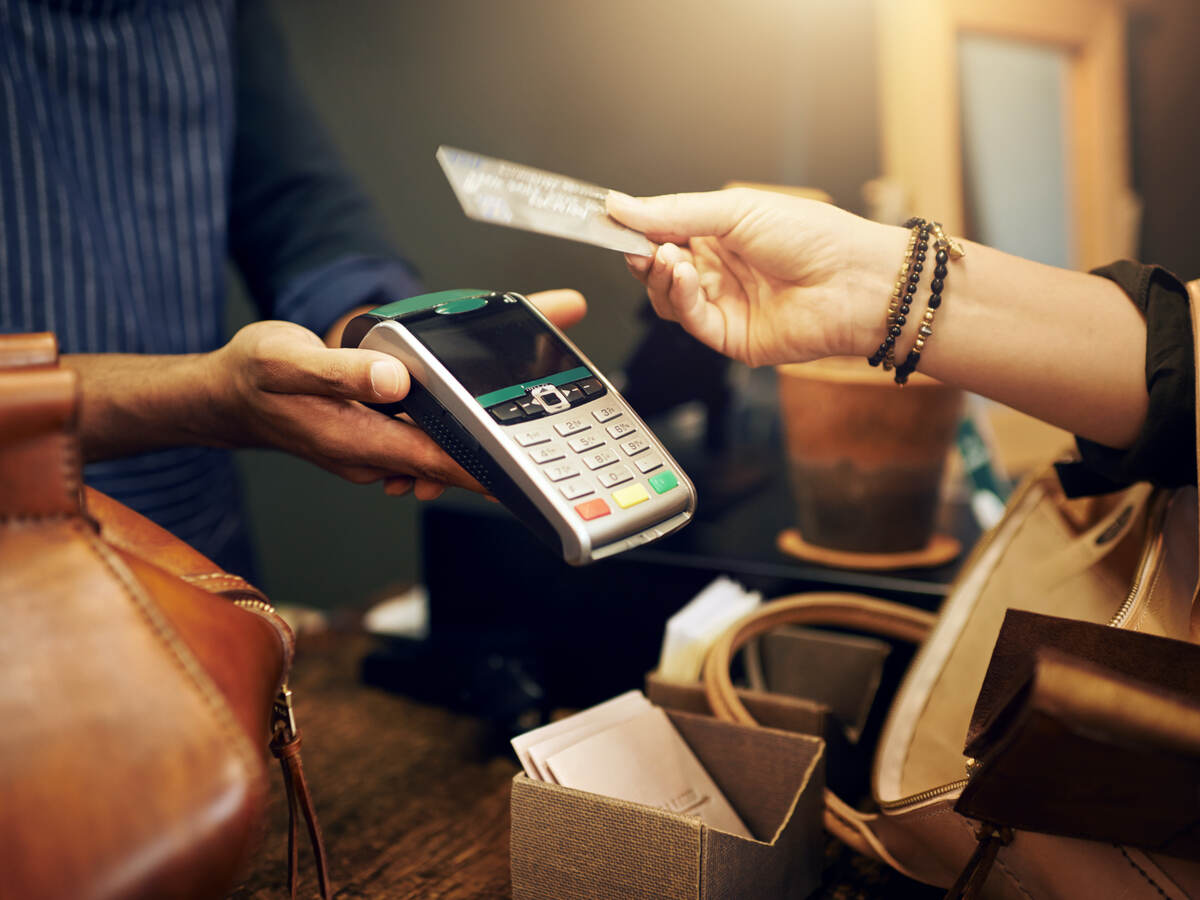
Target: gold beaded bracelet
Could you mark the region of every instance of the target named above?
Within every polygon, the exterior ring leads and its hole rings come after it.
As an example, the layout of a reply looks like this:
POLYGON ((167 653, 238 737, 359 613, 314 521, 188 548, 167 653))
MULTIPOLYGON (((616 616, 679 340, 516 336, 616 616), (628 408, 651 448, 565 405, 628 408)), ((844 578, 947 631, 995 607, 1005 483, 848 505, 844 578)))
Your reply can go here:
POLYGON ((948 271, 947 263, 952 259, 958 259, 965 255, 965 251, 958 243, 947 236, 941 224, 934 222, 931 227, 934 238, 935 258, 935 266, 930 286, 930 295, 913 347, 902 364, 896 365, 894 377, 897 384, 903 386, 917 367, 922 353, 927 341, 932 335, 935 315, 942 302, 942 296, 948 271))
POLYGON ((911 231, 904 259, 898 274, 889 303, 885 335, 875 353, 868 357, 869 364, 873 366, 882 364, 884 370, 891 370, 894 365, 894 350, 895 342, 907 320, 911 304, 919 282, 928 246, 928 237, 932 228, 931 224, 922 219, 913 217, 903 224, 911 231))

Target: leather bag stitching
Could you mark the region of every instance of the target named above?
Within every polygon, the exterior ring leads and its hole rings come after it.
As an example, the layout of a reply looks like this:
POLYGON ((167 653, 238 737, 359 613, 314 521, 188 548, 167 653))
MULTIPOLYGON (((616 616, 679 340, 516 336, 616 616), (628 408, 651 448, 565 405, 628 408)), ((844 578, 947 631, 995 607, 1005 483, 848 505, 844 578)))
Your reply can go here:
POLYGON ((62 467, 62 483, 68 504, 74 504, 77 500, 79 492, 79 478, 81 471, 79 448, 78 442, 73 433, 65 429, 57 436, 60 446, 60 463, 62 467))
POLYGON ((58 513, 42 514, 0 515, 0 523, 16 527, 27 526, 35 526, 43 524, 70 521, 77 517, 73 514, 58 511, 58 513))
POLYGON ((222 579, 240 582, 240 583, 247 584, 246 580, 240 576, 229 573, 218 572, 203 574, 192 574, 179 576, 186 580, 191 581, 199 581, 217 579, 222 579))
POLYGON ((1128 853, 1125 847, 1121 845, 1114 844, 1124 858, 1134 870, 1157 891, 1159 895, 1167 900, 1170 900, 1170 896, 1153 878, 1148 872, 1136 863, 1128 853))
POLYGON ((181 670, 189 679, 200 697, 209 708, 231 744, 258 800, 264 800, 266 795, 265 775, 255 764, 256 758, 248 738, 236 723, 226 702, 211 680, 190 651, 145 595, 141 587, 107 546, 87 529, 81 529, 89 546, 122 587, 181 670))

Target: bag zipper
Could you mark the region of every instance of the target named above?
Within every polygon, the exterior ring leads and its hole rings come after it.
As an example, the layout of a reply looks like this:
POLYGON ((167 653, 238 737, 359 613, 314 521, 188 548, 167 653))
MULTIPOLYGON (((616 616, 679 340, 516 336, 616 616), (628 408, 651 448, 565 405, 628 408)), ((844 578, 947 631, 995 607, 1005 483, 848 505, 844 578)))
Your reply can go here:
POLYGON ((272 705, 270 731, 273 740, 278 739, 286 743, 294 738, 298 733, 295 721, 293 703, 293 695, 288 683, 294 649, 294 636, 290 628, 271 603, 255 598, 240 598, 231 602, 235 605, 255 613, 268 620, 279 633, 285 649, 285 662, 275 698, 272 705))
POLYGON ((1151 499, 1146 522, 1147 533, 1153 536, 1144 542, 1141 554, 1134 578, 1123 604, 1107 623, 1109 627, 1124 627, 1137 605, 1145 586, 1153 583, 1161 565, 1164 539, 1164 527, 1169 499, 1168 492, 1158 490, 1151 499))
POLYGON ((232 601, 236 605, 262 616, 275 626, 284 645, 286 659, 278 689, 272 705, 269 729, 269 747, 280 762, 289 809, 288 848, 288 890, 291 897, 296 897, 297 875, 297 811, 301 812, 305 820, 313 852, 320 897, 327 900, 334 894, 329 881, 326 853, 315 811, 300 760, 301 735, 295 720, 292 691, 287 685, 296 643, 293 632, 271 603, 255 598, 240 598, 232 601))
MULTIPOLYGON (((960 779, 908 796, 889 801, 876 800, 877 805, 882 812, 894 812, 909 806, 919 805, 963 789, 969 781, 974 760, 968 760, 968 777, 960 779)), ((948 589, 948 597, 957 587, 959 581, 984 555, 1002 529, 998 523, 983 534, 972 549, 948 589)), ((1045 475, 1032 478, 1020 485, 1006 503, 1006 511, 1017 509, 1031 492, 1044 484, 1045 475)))
MULTIPOLYGON (((1157 490, 1150 501, 1146 524, 1147 534, 1153 536, 1144 542, 1130 588, 1121 606, 1107 624, 1111 627, 1124 627, 1141 598, 1145 587, 1153 582, 1161 565, 1163 542, 1163 527, 1169 500, 1168 492, 1157 490)), ((962 790, 982 765, 978 760, 968 759, 966 763, 967 777, 892 801, 876 801, 881 811, 894 812, 906 807, 919 805, 962 790)), ((973 562, 973 558, 986 548, 997 528, 989 532, 976 546, 969 559, 964 564, 964 570, 973 562)), ((1019 498, 1015 497, 1009 500, 1010 508, 1014 508, 1019 498)))
POLYGON ((970 778, 966 777, 904 798, 893 801, 878 801, 879 810, 890 812, 896 811, 904 807, 921 804, 961 790, 969 783, 970 778))
POLYGON ((255 613, 272 624, 276 630, 283 644, 285 657, 281 680, 280 689, 286 688, 287 677, 290 672, 294 657, 295 647, 295 636, 287 622, 279 615, 275 607, 266 601, 255 598, 239 598, 231 601, 234 605, 255 613))

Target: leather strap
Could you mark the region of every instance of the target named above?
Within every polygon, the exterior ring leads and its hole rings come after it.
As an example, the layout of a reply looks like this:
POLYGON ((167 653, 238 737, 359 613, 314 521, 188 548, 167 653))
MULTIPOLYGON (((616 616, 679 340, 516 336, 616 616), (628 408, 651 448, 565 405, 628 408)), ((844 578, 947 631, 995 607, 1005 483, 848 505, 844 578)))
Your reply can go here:
POLYGON ((757 724, 736 693, 728 675, 734 654, 749 640, 783 625, 828 625, 845 627, 919 644, 926 638, 936 621, 934 614, 905 605, 849 593, 809 593, 774 600, 737 622, 714 643, 706 658, 703 671, 703 682, 709 703, 716 717, 744 724, 757 724))
POLYGON ((73 432, 76 415, 78 392, 75 373, 57 369, 57 342, 51 333, 0 335, 0 425, 0 520, 37 518, 78 513, 82 466, 73 432))
POLYGON ((0 334, 0 369, 36 368, 53 367, 58 361, 58 349, 55 336, 47 331, 40 333, 14 334, 0 334))
MULTIPOLYGON (((1198 478, 1197 490, 1198 502, 1200 502, 1200 278, 1187 283, 1192 328, 1194 359, 1196 417, 1195 427, 1196 431, 1197 468, 1198 478)), ((1193 594, 1193 623, 1197 623, 1197 617, 1200 613, 1198 606, 1200 599, 1200 576, 1193 594)), ((1200 553, 1200 544, 1197 551, 1200 553)))
MULTIPOLYGON (((757 636, 784 625, 828 625, 845 627, 919 644, 927 637, 937 619, 934 614, 905 605, 856 594, 831 592, 796 595, 772 601, 734 624, 711 647, 706 657, 702 677, 708 704, 717 718, 749 725, 758 724, 737 695, 730 678, 730 665, 738 649, 757 636)), ((830 790, 826 789, 824 823, 826 830, 861 854, 884 862, 901 873, 912 876, 911 872, 890 854, 867 823, 874 817, 860 813, 830 790)))
POLYGON ((297 804, 303 812, 314 857, 321 897, 326 900, 332 896, 328 875, 327 858, 322 835, 306 780, 300 754, 302 737, 299 731, 292 733, 287 727, 278 731, 271 743, 271 751, 280 762, 288 802, 289 822, 288 845, 288 888, 290 900, 295 900, 296 895, 298 862, 297 833, 297 804))
POLYGON ((0 382, 0 520, 72 515, 78 513, 81 467, 77 443, 73 435, 77 390, 75 374, 68 370, 46 369, 24 369, 5 373, 0 382))
POLYGON ((1001 847, 1006 846, 1012 842, 1014 834, 1010 828, 983 823, 976 832, 977 846, 966 866, 946 894, 944 900, 976 900, 980 895, 1001 847))

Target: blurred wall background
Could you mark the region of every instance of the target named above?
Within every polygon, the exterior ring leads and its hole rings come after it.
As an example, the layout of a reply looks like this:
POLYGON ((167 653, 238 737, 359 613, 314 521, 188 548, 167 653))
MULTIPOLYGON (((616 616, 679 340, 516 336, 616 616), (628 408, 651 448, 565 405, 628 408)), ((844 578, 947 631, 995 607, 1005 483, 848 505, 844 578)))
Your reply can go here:
MULTIPOLYGON (((863 211, 859 188, 879 170, 872 0, 681 0, 585 2, 581 0, 442 0, 435 2, 276 0, 276 11, 292 49, 292 63, 348 164, 375 199, 398 246, 419 267, 430 289, 483 286, 532 290, 566 285, 586 293, 591 312, 572 335, 603 369, 619 369, 639 336, 640 291, 617 253, 476 223, 463 217, 433 157, 440 142, 573 175, 632 193, 708 190, 736 179, 817 186, 850 210, 863 211)), ((384 497, 379 486, 356 487, 280 453, 245 452, 241 458, 266 587, 277 601, 328 606, 355 603, 419 577, 415 500, 384 497)), ((1200 229, 1193 224, 1199 203, 1200 111, 1196 109, 1200 64, 1192 50, 1200 39, 1200 13, 1194 0, 1146 0, 1130 28, 1135 185, 1146 201, 1142 258, 1163 262, 1185 276, 1200 276, 1200 229)), ((251 316, 243 301, 231 307, 230 328, 251 316)))
POLYGON ((1141 241, 1142 259, 1163 265, 1185 279, 1200 278, 1200 89, 1200 3, 1195 0, 1151 0, 1136 7, 1130 17, 1130 84, 1132 161, 1135 190, 1142 196, 1144 207, 1141 241))

